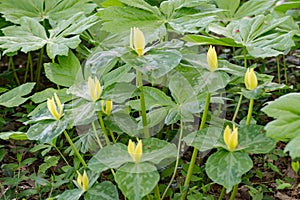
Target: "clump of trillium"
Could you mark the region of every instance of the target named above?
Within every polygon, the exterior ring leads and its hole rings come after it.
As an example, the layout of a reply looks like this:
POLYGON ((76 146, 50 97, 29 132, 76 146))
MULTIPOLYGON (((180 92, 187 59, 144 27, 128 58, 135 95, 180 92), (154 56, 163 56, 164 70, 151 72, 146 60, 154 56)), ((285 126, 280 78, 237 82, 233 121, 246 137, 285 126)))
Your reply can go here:
POLYGON ((129 154, 132 158, 135 163, 138 163, 140 160, 143 152, 142 148, 143 144, 142 146, 142 140, 137 139, 137 146, 130 138, 128 145, 128 152, 129 154))

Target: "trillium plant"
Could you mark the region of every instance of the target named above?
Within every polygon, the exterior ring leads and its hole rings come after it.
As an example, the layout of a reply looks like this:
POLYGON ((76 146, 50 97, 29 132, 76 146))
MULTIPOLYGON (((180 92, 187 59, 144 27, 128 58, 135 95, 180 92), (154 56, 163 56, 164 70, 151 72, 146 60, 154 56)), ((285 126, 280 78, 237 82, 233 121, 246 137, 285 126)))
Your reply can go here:
MULTIPOLYGON (((156 1, 132 0, 83 1, 71 0, 48 1, 44 0, 36 1, 19 0, 11 1, 0 0, 1 25, 0 48, 8 68, 6 73, 12 83, 8 89, 1 86, 0 104, 5 109, 1 116, 22 117, 16 120, 16 130, 0 132, 0 140, 21 140, 29 150, 21 150, 35 157, 30 159, 17 153, 17 164, 2 164, 1 181, 4 199, 18 199, 27 198, 25 194, 32 194, 32 199, 63 200, 111 200, 126 199, 130 200, 207 199, 235 199, 240 188, 247 188, 247 198, 263 199, 264 193, 275 194, 275 190, 290 189, 299 190, 292 181, 276 179, 277 188, 267 188, 263 183, 262 168, 270 167, 279 176, 284 174, 269 160, 278 159, 279 151, 290 161, 284 163, 297 174, 300 168, 299 133, 300 128, 299 89, 295 76, 289 80, 289 74, 296 73, 296 64, 288 67, 286 61, 297 60, 300 34, 299 23, 299 1, 255 0, 243 1, 237 0, 199 1, 177 0, 156 1), (29 180, 30 189, 22 192, 19 185, 29 180), (17 64, 15 57, 22 58, 25 63, 17 64), (260 186, 251 183, 256 178, 260 179, 260 186), (27 165, 38 164, 31 171, 27 165)), ((6 144, 0 144, 0 162, 6 161, 6 144)))

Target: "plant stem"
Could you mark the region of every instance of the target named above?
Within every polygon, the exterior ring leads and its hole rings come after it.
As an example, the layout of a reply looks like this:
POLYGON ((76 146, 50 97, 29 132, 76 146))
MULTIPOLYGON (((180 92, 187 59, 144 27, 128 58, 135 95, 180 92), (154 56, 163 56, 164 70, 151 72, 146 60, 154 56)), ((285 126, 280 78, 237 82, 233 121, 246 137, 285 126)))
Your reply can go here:
POLYGON ((280 69, 279 56, 276 57, 277 68, 278 82, 280 85, 281 83, 281 76, 280 69))
POLYGON ((142 77, 142 73, 140 71, 136 70, 136 84, 140 91, 140 101, 141 111, 143 127, 144 132, 144 136, 145 138, 149 138, 150 136, 146 114, 146 109, 144 93, 143 86, 142 77))
POLYGON ((288 85, 288 76, 287 72, 286 59, 284 55, 283 56, 283 62, 284 70, 285 84, 288 85))
POLYGON ((34 81, 34 77, 33 66, 32 57, 30 52, 28 52, 28 59, 30 71, 30 81, 34 81))
POLYGON ((253 110, 254 100, 252 97, 250 100, 248 111, 246 123, 246 125, 249 125, 251 121, 252 112, 253 110))
POLYGON ((225 187, 223 186, 219 197, 218 200, 222 200, 225 193, 225 187))
POLYGON ((40 83, 40 79, 41 71, 43 63, 44 49, 44 47, 42 47, 39 54, 37 69, 36 73, 36 77, 37 87, 38 87, 40 83))
POLYGON ((68 166, 70 166, 67 160, 60 150, 59 150, 55 144, 52 144, 52 145, 57 151, 65 162, 68 166))
MULTIPOLYGON (((184 200, 186 198, 188 190, 189 182, 190 184, 191 176, 192 176, 195 163, 198 153, 198 149, 196 148, 194 148, 191 160, 189 166, 186 178, 184 184, 185 191, 183 193, 181 197, 181 200, 184 200)), ((209 108, 210 102, 210 93, 207 93, 204 110, 203 113, 200 126, 199 125, 199 130, 202 130, 204 128, 206 121, 209 108)))
POLYGON ((235 121, 238 113, 239 109, 240 108, 243 97, 243 96, 244 95, 240 94, 239 100, 235 110, 234 115, 232 119, 233 123, 235 121))
POLYGON ((233 189, 231 193, 230 199, 228 200, 234 200, 238 189, 238 184, 236 184, 233 189))
POLYGON ((178 140, 177 154, 174 170, 173 174, 170 181, 165 190, 161 198, 163 200, 164 198, 167 193, 167 192, 175 178, 175 177, 177 170, 179 162, 180 155, 181 143, 182 138, 183 134, 183 123, 181 119, 180 122, 180 132, 178 140))
POLYGON ((159 200, 160 200, 160 191, 158 185, 159 184, 157 184, 154 189, 154 194, 156 199, 159 200))
POLYGON ((105 139, 106 141, 106 143, 109 147, 110 143, 110 139, 109 141, 107 130, 106 130, 104 122, 102 116, 101 111, 98 112, 98 117, 101 128, 104 134, 105 139))
POLYGON ((116 140, 114 135, 112 131, 110 130, 109 130, 111 138, 112 138, 114 145, 116 142, 116 140))
POLYGON ((64 131, 64 134, 70 145, 74 152, 74 153, 80 161, 85 168, 89 168, 88 167, 86 163, 82 157, 74 144, 66 131, 64 131))
POLYGON ((103 149, 103 147, 100 140, 98 135, 97 132, 95 125, 94 121, 93 123, 92 121, 92 125, 93 131, 94 133, 98 144, 101 150, 102 147, 103 149))
POLYGON ((11 55, 9 58, 9 64, 12 68, 13 72, 13 74, 18 85, 20 85, 20 82, 17 74, 16 71, 13 60, 13 58, 11 55))

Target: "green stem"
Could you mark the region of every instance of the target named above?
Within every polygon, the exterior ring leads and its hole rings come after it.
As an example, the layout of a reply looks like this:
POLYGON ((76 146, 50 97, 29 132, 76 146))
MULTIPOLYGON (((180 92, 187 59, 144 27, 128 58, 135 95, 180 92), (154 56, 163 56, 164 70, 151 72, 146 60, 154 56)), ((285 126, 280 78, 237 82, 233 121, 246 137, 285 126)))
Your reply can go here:
MULTIPOLYGON (((183 193, 181 197, 181 200, 187 199, 186 198, 188 190, 188 188, 193 172, 194 167, 198 153, 198 149, 194 148, 191 160, 189 166, 186 178, 184 184, 185 191, 183 193)), ((199 130, 202 130, 204 128, 206 121, 208 113, 210 102, 210 93, 207 93, 204 110, 203 113, 200 126, 199 125, 199 130)))
POLYGON ((60 150, 59 150, 55 144, 52 144, 52 145, 57 151, 65 162, 68 166, 70 166, 67 160, 60 150))
POLYGON ((94 121, 93 123, 92 121, 92 125, 93 131, 94 133, 98 144, 101 150, 102 147, 103 149, 103 147, 100 140, 98 135, 97 132, 95 125, 94 121))
POLYGON ((154 189, 154 194, 156 199, 159 200, 160 200, 160 191, 158 185, 159 184, 157 184, 154 189))
POLYGON ((247 68, 247 52, 246 48, 243 49, 244 55, 244 67, 247 68))
POLYGON ((288 85, 288 78, 287 69, 285 56, 283 54, 283 62, 284 70, 285 84, 288 85))
POLYGON ((230 199, 228 200, 234 200, 238 189, 238 185, 239 184, 235 185, 231 193, 230 199))
POLYGON ((34 81, 34 77, 33 66, 32 57, 30 52, 28 52, 28 59, 30 71, 30 81, 34 81))
POLYGON ((98 117, 101 128, 104 134, 105 139, 106 141, 106 143, 109 147, 110 143, 110 139, 109 141, 107 130, 106 130, 104 122, 102 116, 101 112, 99 110, 98 115, 98 117))
POLYGON ((249 125, 251 121, 252 112, 253 110, 254 100, 252 97, 250 100, 248 111, 246 123, 246 125, 249 125))
POLYGON ((219 197, 218 200, 222 200, 225 193, 225 187, 223 186, 219 197))
POLYGON ((43 63, 44 49, 44 47, 42 47, 39 54, 37 69, 36 76, 37 87, 39 86, 40 82, 41 71, 43 63))
POLYGON ((144 136, 145 138, 149 138, 150 136, 146 114, 146 109, 144 93, 143 86, 142 77, 142 73, 140 71, 136 70, 136 84, 140 91, 140 101, 141 111, 143 127, 144 132, 144 136))
POLYGON ((110 130, 109 130, 111 138, 112 138, 114 145, 116 142, 116 140, 114 135, 112 131, 110 130))
POLYGON ((240 108, 243 96, 242 93, 239 98, 239 100, 235 110, 234 115, 232 119, 233 123, 235 121, 238 114, 238 112, 240 108))
POLYGON ((281 83, 281 77, 280 68, 279 57, 277 56, 276 58, 277 68, 278 82, 280 85, 281 83))
POLYGON ((9 63, 12 68, 14 77, 18 85, 20 85, 20 82, 17 74, 16 71, 13 60, 13 58, 11 55, 9 58, 9 63))
POLYGON ((166 195, 168 190, 173 182, 175 178, 179 162, 180 154, 181 146, 181 142, 183 134, 183 123, 181 119, 180 122, 180 132, 178 140, 178 143, 177 154, 174 170, 173 174, 170 181, 169 182, 169 183, 166 188, 161 198, 163 200, 165 196, 166 195))
POLYGON ((66 131, 64 131, 64 134, 70 145, 74 152, 74 153, 80 161, 85 168, 89 168, 88 167, 86 163, 82 157, 74 144, 66 131))

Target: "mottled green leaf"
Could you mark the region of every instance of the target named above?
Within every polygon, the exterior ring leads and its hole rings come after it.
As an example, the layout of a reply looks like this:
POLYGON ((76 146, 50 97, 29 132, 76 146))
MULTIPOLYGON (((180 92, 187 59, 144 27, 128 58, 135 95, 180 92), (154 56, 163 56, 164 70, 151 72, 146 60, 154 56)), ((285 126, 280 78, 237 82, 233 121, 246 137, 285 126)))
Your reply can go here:
POLYGON ((104 181, 104 182, 94 184, 92 188, 89 188, 85 195, 84 193, 84 198, 87 200, 93 200, 97 199, 106 200, 118 200, 119 198, 118 191, 115 185, 108 181, 104 181))
POLYGON ((1 132, 0 135, 0 139, 5 140, 13 139, 14 140, 28 140, 26 133, 22 132, 17 132, 11 131, 9 132, 1 132))
POLYGON ((83 195, 84 191, 80 189, 71 189, 73 190, 68 190, 64 191, 61 195, 60 194, 57 200, 71 200, 69 199, 75 200, 79 200, 82 195, 83 195))

